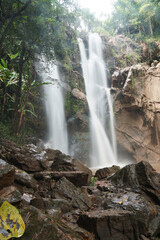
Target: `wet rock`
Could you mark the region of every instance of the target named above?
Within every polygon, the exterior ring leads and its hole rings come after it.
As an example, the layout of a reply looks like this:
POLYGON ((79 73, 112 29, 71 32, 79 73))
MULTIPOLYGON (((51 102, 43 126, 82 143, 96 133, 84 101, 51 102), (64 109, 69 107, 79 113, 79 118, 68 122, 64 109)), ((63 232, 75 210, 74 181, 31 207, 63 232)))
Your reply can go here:
POLYGON ((35 196, 33 194, 29 193, 23 193, 23 194, 22 198, 25 202, 30 203, 31 200, 35 198, 35 196))
POLYGON ((74 184, 75 186, 79 187, 84 186, 88 184, 88 174, 84 172, 80 171, 62 171, 58 172, 59 171, 55 172, 51 172, 51 175, 54 180, 58 180, 62 178, 63 177, 64 177, 74 184))
POLYGON ((75 167, 76 171, 82 171, 83 173, 88 175, 88 179, 87 183, 89 184, 91 180, 92 175, 92 171, 81 162, 78 160, 73 158, 72 162, 75 167))
POLYGON ((69 212, 72 208, 72 206, 70 202, 66 200, 62 199, 58 199, 44 198, 36 198, 30 201, 31 205, 34 205, 32 206, 39 208, 37 209, 46 210, 57 209, 61 209, 61 212, 64 213, 69 212))
POLYGON ((43 240, 45 239, 50 240, 65 240, 67 239, 80 240, 82 239, 80 235, 73 230, 68 227, 63 223, 59 220, 54 218, 54 219, 43 213, 38 209, 32 206, 30 206, 21 210, 21 214, 24 220, 26 227, 24 235, 20 238, 18 239, 25 240, 32 240, 30 239, 43 240))
POLYGON ((11 165, 7 163, 1 159, 0 160, 0 189, 3 189, 1 188, 13 185, 14 180, 15 176, 15 170, 14 166, 11 165))
POLYGON ((56 218, 58 219, 62 217, 62 213, 60 208, 58 209, 50 209, 45 212, 51 217, 56 218))
POLYGON ((54 186, 54 182, 64 177, 66 178, 76 186, 79 187, 87 185, 90 180, 90 174, 89 176, 88 172, 78 171, 42 171, 44 172, 39 172, 34 174, 34 178, 38 180, 45 180, 43 181, 52 183, 52 189, 54 186))
POLYGON ((110 179, 114 184, 121 186, 130 187, 133 189, 139 189, 145 192, 152 200, 158 204, 160 203, 160 174, 156 172, 148 162, 142 161, 141 163, 128 165, 113 175, 110 179))
MULTIPOLYGON (((145 233, 146 236, 157 236, 159 232, 160 221, 158 212, 159 210, 153 208, 152 204, 148 204, 145 206, 146 201, 137 207, 136 212, 132 209, 128 210, 123 207, 117 209, 116 205, 112 206, 112 209, 102 210, 96 210, 88 212, 84 214, 80 215, 78 222, 79 226, 84 228, 88 231, 94 233, 97 239, 104 240, 108 239, 117 240, 136 240, 140 239, 141 235, 145 233), (149 206, 149 209, 146 208, 149 206)), ((119 207, 121 204, 119 201, 119 207)), ((137 202, 135 200, 134 204, 137 202)))
POLYGON ((74 173, 73 173, 75 170, 75 176, 77 173, 77 176, 79 180, 76 180, 75 177, 70 177, 71 181, 78 186, 82 186, 85 185, 90 182, 90 181, 92 174, 91 170, 79 161, 70 156, 61 153, 57 153, 55 157, 52 166, 51 164, 51 169, 53 169, 53 171, 66 172, 66 175, 66 176, 68 179, 67 174, 70 175, 67 172, 72 172, 73 176, 74 176, 74 173), (81 174, 80 172, 81 170, 81 174))
POLYGON ((106 178, 118 171, 120 170, 120 167, 118 166, 114 166, 114 165, 111 167, 100 169, 98 169, 95 174, 95 178, 96 176, 99 180, 105 178, 106 178))
POLYGON ((19 169, 16 169, 15 174, 15 182, 20 183, 18 184, 24 185, 29 188, 33 188, 35 190, 37 189, 38 185, 37 181, 29 174, 28 173, 23 171, 19 169))
POLYGON ((53 164, 51 165, 51 169, 54 171, 74 171, 75 169, 72 163, 72 158, 69 156, 64 154, 63 155, 60 151, 58 155, 57 153, 56 156, 55 156, 53 164))
POLYGON ((21 169, 30 172, 34 172, 41 171, 48 166, 48 163, 47 159, 43 156, 45 155, 45 151, 39 148, 32 144, 29 144, 22 147, 17 147, 15 143, 8 141, 4 140, 3 142, 1 139, 0 144, 1 154, 4 158, 3 159, 8 162, 21 169))
POLYGON ((81 100, 86 101, 86 95, 78 89, 76 88, 75 87, 72 91, 72 95, 78 99, 81 100))
POLYGON ((138 239, 138 237, 135 232, 134 229, 134 223, 133 218, 131 212, 124 210, 120 210, 114 209, 116 210, 104 210, 92 211, 80 216, 78 223, 80 227, 84 227, 87 231, 94 233, 96 237, 96 239, 104 240, 108 239, 117 240, 133 240, 138 239))
POLYGON ((58 150, 54 150, 50 148, 46 148, 45 151, 45 157, 46 157, 48 161, 54 161, 55 157, 59 155, 60 154, 62 153, 58 150))
POLYGON ((25 140, 26 143, 29 144, 33 144, 38 147, 43 148, 44 148, 44 142, 40 139, 36 137, 32 137, 34 136, 30 137, 27 137, 25 140))
POLYGON ((92 206, 91 201, 88 196, 87 193, 87 192, 80 190, 82 189, 77 188, 70 182, 65 178, 64 177, 56 183, 55 188, 55 197, 57 198, 61 198, 69 200, 71 200, 73 208, 79 208, 81 210, 87 210, 92 206))
POLYGON ((21 201, 22 201, 22 196, 18 189, 16 187, 12 186, 7 186, 9 187, 5 187, 1 190, 0 191, 0 202, 2 203, 4 201, 8 201, 10 203, 17 203, 21 201))

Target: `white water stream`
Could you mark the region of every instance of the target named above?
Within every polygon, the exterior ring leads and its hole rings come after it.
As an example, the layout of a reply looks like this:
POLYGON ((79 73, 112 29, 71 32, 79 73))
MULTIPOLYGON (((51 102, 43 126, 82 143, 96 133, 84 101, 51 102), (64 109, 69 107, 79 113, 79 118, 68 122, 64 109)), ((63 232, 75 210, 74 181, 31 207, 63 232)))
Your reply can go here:
POLYGON ((103 53, 102 48, 103 46, 102 41, 98 34, 90 34, 88 43, 89 45, 89 57, 87 57, 87 52, 84 45, 83 41, 79 38, 79 46, 80 50, 83 75, 85 83, 86 94, 89 108, 90 112, 90 121, 91 143, 92 145, 90 161, 90 167, 96 168, 101 167, 110 166, 117 163, 117 148, 115 131, 114 124, 114 117, 112 103, 112 99, 108 85, 107 80, 105 65, 103 58, 103 53), (106 130, 106 124, 110 121, 108 125, 110 130, 110 140, 107 135, 106 130), (109 112, 109 118, 106 116, 109 112))
POLYGON ((48 62, 44 57, 41 57, 40 61, 36 64, 36 68, 38 72, 42 78, 43 82, 49 82, 53 83, 51 84, 44 85, 45 101, 46 108, 48 121, 49 135, 49 140, 46 144, 47 147, 51 147, 51 148, 60 150, 61 151, 66 154, 68 154, 68 138, 66 122, 64 110, 64 103, 62 87, 57 65, 52 61, 48 62))

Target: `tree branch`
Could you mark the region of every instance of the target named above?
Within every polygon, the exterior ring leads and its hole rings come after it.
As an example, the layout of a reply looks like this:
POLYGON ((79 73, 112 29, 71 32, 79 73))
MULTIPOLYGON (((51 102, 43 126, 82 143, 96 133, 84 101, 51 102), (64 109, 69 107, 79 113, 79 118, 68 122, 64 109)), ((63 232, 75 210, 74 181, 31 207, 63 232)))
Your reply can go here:
POLYGON ((15 18, 21 14, 21 12, 23 12, 28 6, 32 1, 33 0, 29 0, 26 4, 25 2, 25 5, 22 7, 16 12, 12 15, 9 21, 9 22, 3 32, 2 36, 0 40, 0 50, 2 47, 2 45, 7 34, 9 29, 10 29, 10 27, 12 24, 15 18))

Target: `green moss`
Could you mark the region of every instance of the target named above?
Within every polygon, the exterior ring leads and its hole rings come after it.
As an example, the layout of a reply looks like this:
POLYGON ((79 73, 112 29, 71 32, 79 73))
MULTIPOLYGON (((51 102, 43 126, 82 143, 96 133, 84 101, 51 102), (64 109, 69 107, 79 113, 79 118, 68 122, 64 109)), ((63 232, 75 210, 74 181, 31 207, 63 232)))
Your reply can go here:
POLYGON ((72 94, 68 92, 66 96, 65 106, 66 114, 69 116, 73 116, 79 111, 84 110, 84 102, 81 100, 77 99, 71 95, 72 94))

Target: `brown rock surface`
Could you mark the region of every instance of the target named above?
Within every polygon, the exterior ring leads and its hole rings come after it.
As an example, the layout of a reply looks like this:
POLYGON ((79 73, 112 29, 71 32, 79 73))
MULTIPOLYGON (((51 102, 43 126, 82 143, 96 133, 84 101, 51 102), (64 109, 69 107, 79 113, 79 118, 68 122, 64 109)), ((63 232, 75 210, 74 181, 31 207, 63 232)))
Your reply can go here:
POLYGON ((75 87, 72 91, 72 95, 78 99, 81 100, 86 101, 86 95, 78 89, 76 88, 75 87))
POLYGON ((7 186, 9 187, 5 187, 1 190, 0 191, 0 202, 2 203, 4 201, 8 201, 8 202, 13 204, 14 203, 21 202, 22 200, 22 196, 18 189, 14 186, 7 186))
MULTIPOLYGON (((132 154, 134 158, 138 161, 144 160, 150 162, 153 167, 157 167, 160 162, 160 96, 159 94, 160 90, 159 78, 160 74, 160 64, 154 67, 150 67, 146 65, 137 64, 133 66, 128 69, 128 73, 126 78, 124 82, 124 74, 121 81, 121 76, 117 74, 117 82, 123 82, 121 90, 118 90, 115 103, 116 118, 116 122, 117 138, 119 145, 123 147, 127 151, 132 154)), ((114 73, 114 85, 116 82, 116 76, 114 73)))
POLYGON ((43 210, 60 209, 61 209, 62 213, 66 213, 70 211, 71 211, 72 207, 71 203, 68 201, 63 199, 59 199, 43 198, 36 198, 32 200, 31 201, 31 205, 32 205, 37 208, 43 210))
POLYGON ((21 212, 23 218, 26 225, 26 229, 24 235, 20 238, 18 239, 25 240, 32 240, 30 239, 43 240, 45 239, 50 240, 65 240, 69 239, 78 240, 86 239, 93 240, 93 238, 87 238, 87 236, 78 234, 78 233, 70 228, 63 222, 54 218, 51 218, 43 213, 38 209, 32 206, 31 206, 24 208, 21 212))
POLYGON ((11 186, 13 184, 15 176, 15 170, 14 166, 11 165, 7 163, 1 159, 0 160, 0 189, 2 189, 4 187, 11 186))
POLYGON ((47 167, 47 161, 44 156, 45 155, 45 151, 44 150, 39 148, 32 144, 29 144, 25 146, 19 147, 14 143, 10 141, 6 140, 0 140, 0 155, 3 159, 9 163, 14 165, 17 167, 26 171, 33 172, 40 171, 47 167))
POLYGON ((157 173, 148 162, 142 161, 141 163, 128 165, 113 175, 110 179, 113 183, 119 185, 117 186, 130 187, 136 190, 136 189, 140 189, 146 193, 153 201, 159 204, 160 202, 160 173, 157 173))
POLYGON ((106 178, 120 170, 120 167, 118 166, 113 165, 112 167, 102 168, 104 169, 98 169, 95 174, 95 178, 96 176, 99 180, 105 178, 106 178))
POLYGON ((35 190, 37 189, 38 185, 37 181, 29 174, 28 173, 23 171, 19 169, 16 169, 15 174, 15 182, 20 183, 18 184, 24 185, 29 188, 33 188, 35 190))
POLYGON ((81 189, 76 188, 74 185, 65 178, 64 177, 56 183, 55 188, 55 197, 59 199, 59 198, 68 199, 66 200, 71 200, 72 204, 73 207, 82 210, 89 210, 87 209, 91 208, 91 201, 88 196, 86 192, 81 190, 81 189))
POLYGON ((52 176, 52 179, 57 180, 62 179, 60 178, 64 177, 74 184, 75 186, 80 187, 84 186, 88 184, 88 174, 82 171, 52 171, 51 173, 50 171, 50 176, 52 176))

